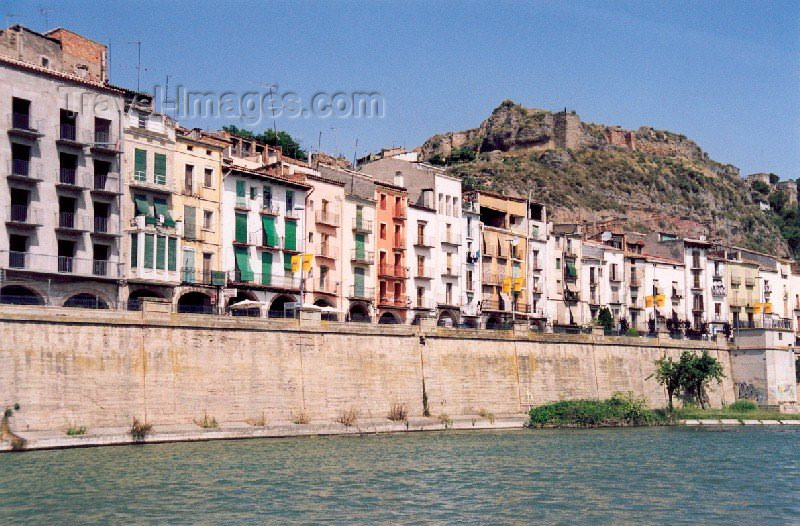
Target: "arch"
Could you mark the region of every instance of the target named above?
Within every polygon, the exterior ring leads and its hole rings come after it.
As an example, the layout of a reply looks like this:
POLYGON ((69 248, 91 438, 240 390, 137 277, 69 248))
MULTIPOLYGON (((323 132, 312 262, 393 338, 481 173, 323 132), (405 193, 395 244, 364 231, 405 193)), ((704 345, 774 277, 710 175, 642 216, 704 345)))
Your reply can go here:
POLYGON ((464 322, 464 326, 467 328, 474 329, 478 329, 479 327, 479 323, 477 319, 471 317, 469 318, 465 318, 464 322))
POLYGON ((239 289, 235 297, 229 299, 226 306, 232 316, 255 317, 261 317, 261 308, 257 307, 250 309, 230 309, 231 305, 244 301, 258 301, 256 295, 250 291, 239 289))
POLYGON ((400 324, 401 322, 400 318, 394 313, 389 311, 385 311, 380 317, 378 321, 379 324, 400 324))
POLYGON ((371 322, 371 317, 370 317, 368 308, 363 304, 355 303, 350 306, 348 313, 348 317, 349 321, 354 322, 367 323, 371 322))
POLYGON ((163 298, 163 296, 157 292, 150 289, 143 288, 141 289, 137 289, 131 292, 128 297, 127 306, 127 310, 136 311, 141 310, 141 304, 140 299, 145 297, 150 298, 163 298))
POLYGON ((487 329, 499 329, 504 327, 503 321, 500 317, 496 316, 491 316, 487 319, 486 326, 487 329))
POLYGON ((208 314, 214 314, 214 307, 212 304, 211 298, 207 293, 196 291, 191 291, 184 294, 178 299, 177 308, 177 313, 208 314))
POLYGON ((295 302, 294 296, 286 295, 279 295, 274 298, 269 307, 268 313, 268 317, 273 318, 292 318, 296 316, 296 311, 285 311, 285 303, 295 302))
POLYGON ((419 314, 416 314, 412 320, 411 324, 412 326, 416 326, 420 325, 421 321, 421 320, 423 316, 419 314))
POLYGON ((458 317, 450 310, 444 310, 440 312, 437 322, 437 326, 448 326, 447 323, 449 320, 451 327, 456 327, 458 324, 458 317))
POLYGON ((31 288, 20 285, 8 285, 1 288, 0 291, 0 304, 23 305, 45 305, 44 299, 42 295, 31 288))
MULTIPOLYGON (((335 308, 334 304, 328 300, 324 298, 319 298, 314 301, 313 305, 320 307, 324 307, 335 308)), ((327 321, 338 321, 338 312, 321 312, 321 319, 327 321)))
POLYGON ((64 302, 63 307, 72 308, 97 309, 108 309, 109 307, 107 302, 98 295, 96 295, 89 293, 79 293, 71 296, 64 302))

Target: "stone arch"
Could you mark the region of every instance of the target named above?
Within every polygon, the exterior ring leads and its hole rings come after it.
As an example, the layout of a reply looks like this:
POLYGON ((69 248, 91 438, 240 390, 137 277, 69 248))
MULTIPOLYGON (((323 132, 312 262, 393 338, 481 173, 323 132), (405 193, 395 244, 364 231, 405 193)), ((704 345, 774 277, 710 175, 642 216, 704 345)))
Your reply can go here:
POLYGON ((296 301, 294 297, 290 295, 283 294, 275 297, 270 304, 268 312, 268 317, 273 318, 295 317, 295 313, 285 311, 284 307, 286 303, 294 302, 296 301))
POLYGON ((360 303, 351 303, 348 313, 348 321, 353 322, 369 323, 371 320, 368 307, 364 304, 360 303))
POLYGON ((34 286, 13 284, 4 285, 0 291, 0 304, 23 305, 45 305, 45 295, 34 286))
MULTIPOLYGON (((335 305, 329 300, 325 298, 318 298, 314 301, 313 305, 320 307, 331 307, 335 308, 335 305)), ((321 319, 327 321, 338 321, 338 312, 321 312, 321 319)))
POLYGON ((214 309, 211 297, 206 293, 199 291, 190 291, 183 294, 178 298, 177 307, 177 312, 180 313, 203 314, 214 314, 214 309))
POLYGON ((378 321, 379 324, 401 324, 402 320, 394 313, 390 311, 385 311, 387 312, 382 313, 378 321))
POLYGON ((100 295, 86 292, 81 292, 72 295, 63 303, 63 307, 72 308, 97 309, 109 309, 108 303, 100 295))
POLYGON ((127 310, 136 311, 141 310, 141 305, 140 298, 159 298, 163 299, 163 295, 156 291, 148 288, 140 288, 130 292, 127 302, 127 310))
POLYGON ((488 318, 486 324, 486 329, 495 329, 499 328, 503 326, 503 321, 499 316, 493 315, 488 318))
POLYGON ((459 317, 451 310, 442 310, 439 314, 437 322, 437 326, 447 326, 448 319, 451 327, 455 327, 458 325, 458 321, 459 317))
POLYGON ((234 316, 257 317, 261 317, 261 308, 243 309, 230 309, 230 306, 243 301, 258 301, 256 295, 251 291, 239 289, 235 297, 229 299, 226 306, 229 310, 230 314, 234 316))
POLYGON ((415 314, 411 322, 412 327, 413 326, 419 326, 423 317, 421 314, 415 314))

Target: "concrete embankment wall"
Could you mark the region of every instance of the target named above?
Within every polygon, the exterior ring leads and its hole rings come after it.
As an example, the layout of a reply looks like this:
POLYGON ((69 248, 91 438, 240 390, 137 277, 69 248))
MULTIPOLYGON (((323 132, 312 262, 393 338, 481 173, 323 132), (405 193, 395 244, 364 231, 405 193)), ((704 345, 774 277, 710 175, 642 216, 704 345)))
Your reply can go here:
POLYGON ((446 329, 338 324, 302 325, 295 322, 196 316, 10 307, 0 308, 0 404, 20 403, 22 409, 13 419, 17 431, 64 430, 71 423, 93 428, 129 426, 133 416, 158 425, 191 423, 206 413, 221 422, 240 422, 264 414, 270 422, 289 421, 302 410, 314 421, 332 421, 341 410, 353 407, 364 417, 382 418, 394 402, 406 403, 410 416, 423 415, 423 389, 432 414, 474 415, 481 407, 497 415, 524 412, 531 406, 561 399, 610 396, 614 391, 629 391, 646 396, 654 407, 665 406, 665 391, 650 376, 654 360, 666 353, 677 357, 683 350, 708 348, 725 366, 727 377, 722 386, 714 386, 710 396, 713 406, 734 401, 729 351, 712 343, 544 334, 540 335, 446 329))

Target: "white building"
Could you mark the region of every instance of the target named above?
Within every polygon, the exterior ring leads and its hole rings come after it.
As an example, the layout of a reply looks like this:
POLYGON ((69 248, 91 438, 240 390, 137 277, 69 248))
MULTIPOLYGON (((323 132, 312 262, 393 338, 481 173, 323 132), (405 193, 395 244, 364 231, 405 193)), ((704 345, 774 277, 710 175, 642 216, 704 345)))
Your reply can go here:
POLYGON ((481 280, 482 272, 482 259, 480 251, 481 235, 480 208, 478 201, 468 200, 464 194, 462 200, 462 229, 464 240, 464 249, 465 259, 461 308, 464 324, 470 327, 478 327, 480 323, 480 302, 482 286, 481 280))

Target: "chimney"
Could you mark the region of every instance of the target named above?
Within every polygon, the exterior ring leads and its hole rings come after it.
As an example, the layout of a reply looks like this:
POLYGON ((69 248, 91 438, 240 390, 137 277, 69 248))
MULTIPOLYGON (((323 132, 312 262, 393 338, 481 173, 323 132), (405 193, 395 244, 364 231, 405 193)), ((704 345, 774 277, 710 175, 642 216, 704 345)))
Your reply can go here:
POLYGON ((400 187, 404 187, 404 180, 403 175, 401 171, 396 171, 395 175, 394 176, 394 185, 400 187))

